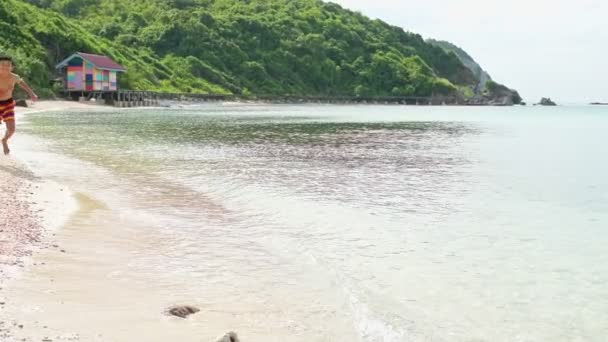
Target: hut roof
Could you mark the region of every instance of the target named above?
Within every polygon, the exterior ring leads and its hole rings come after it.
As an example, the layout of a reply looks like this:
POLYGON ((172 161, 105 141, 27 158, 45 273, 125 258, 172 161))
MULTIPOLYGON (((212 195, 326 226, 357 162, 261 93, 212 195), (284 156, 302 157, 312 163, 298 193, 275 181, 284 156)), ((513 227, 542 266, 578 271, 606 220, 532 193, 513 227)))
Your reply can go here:
POLYGON ((104 70, 123 71, 127 71, 124 67, 115 62, 107 56, 99 55, 77 52, 72 55, 64 60, 55 67, 58 69, 66 67, 71 60, 76 57, 79 57, 91 63, 98 69, 104 70))

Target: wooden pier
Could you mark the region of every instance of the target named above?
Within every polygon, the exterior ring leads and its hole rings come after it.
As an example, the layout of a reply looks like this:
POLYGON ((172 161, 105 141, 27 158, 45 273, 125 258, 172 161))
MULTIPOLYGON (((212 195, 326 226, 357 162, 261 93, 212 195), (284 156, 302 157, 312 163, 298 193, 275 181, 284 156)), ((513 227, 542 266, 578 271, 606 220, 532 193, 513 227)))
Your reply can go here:
POLYGON ((171 101, 185 103, 211 102, 218 101, 254 101, 279 104, 300 104, 307 103, 330 104, 374 104, 397 105, 419 105, 423 106, 434 105, 476 105, 460 97, 452 96, 432 96, 428 97, 404 96, 371 97, 361 96, 308 96, 286 95, 260 95, 246 98, 242 98, 235 95, 176 93, 166 93, 146 91, 119 90, 114 92, 102 91, 78 92, 66 92, 65 96, 77 101, 89 101, 93 100, 117 107, 136 107, 159 106, 162 101, 171 101))
POLYGON ((113 105, 116 107, 138 107, 159 106, 159 99, 157 95, 152 92, 138 91, 117 91, 110 99, 109 103, 106 99, 106 103, 109 104, 113 105))
POLYGON ((357 96, 298 96, 294 95, 282 96, 277 96, 272 95, 268 96, 256 96, 253 100, 270 103, 308 103, 331 104, 376 104, 409 105, 454 105, 465 104, 462 98, 452 96, 433 96, 427 97, 405 96, 389 96, 383 97, 357 96))
POLYGON ((166 93, 147 91, 120 90, 118 91, 94 91, 84 92, 80 91, 74 92, 64 92, 64 96, 72 99, 75 101, 93 101, 122 108, 131 107, 136 107, 159 106, 161 100, 180 102, 199 102, 222 101, 232 99, 232 96, 227 95, 209 94, 170 93, 166 93))

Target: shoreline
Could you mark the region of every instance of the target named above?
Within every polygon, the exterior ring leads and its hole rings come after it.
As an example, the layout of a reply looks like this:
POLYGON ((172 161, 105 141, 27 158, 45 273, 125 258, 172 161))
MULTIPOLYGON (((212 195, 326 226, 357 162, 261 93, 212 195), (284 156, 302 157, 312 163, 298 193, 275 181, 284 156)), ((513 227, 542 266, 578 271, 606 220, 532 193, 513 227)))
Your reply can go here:
MULTIPOLYGON (((100 341, 131 340, 135 337, 126 328, 135 324, 148 326, 146 331, 169 328, 164 337, 151 332, 147 341, 179 340, 224 341, 227 337, 220 331, 231 331, 231 326, 219 319, 208 326, 217 328, 204 333, 196 322, 210 318, 201 316, 186 320, 163 315, 162 310, 170 306, 190 304, 201 306, 195 297, 185 301, 160 289, 146 286, 150 280, 143 275, 131 274, 128 287, 122 279, 125 261, 129 258, 130 248, 122 242, 127 240, 143 244, 160 245, 156 237, 139 234, 135 237, 130 230, 91 218, 91 214, 106 207, 102 203, 82 192, 78 185, 49 176, 45 170, 36 171, 47 159, 37 160, 41 153, 52 157, 56 153, 44 149, 45 142, 32 135, 19 133, 11 142, 12 155, 0 157, 0 181, 7 185, 0 193, 0 211, 9 214, 0 216, 0 336, 1 342, 78 341, 100 341), (121 317, 124 324, 104 324, 108 310, 121 317), (137 303, 146 308, 134 315, 124 308, 134 304, 133 299, 140 297, 137 303), (73 314, 87 307, 90 315, 73 314)), ((29 108, 18 107, 17 112, 17 128, 28 123, 24 118, 29 114, 56 111, 101 112, 120 108, 66 101, 42 101, 29 108)), ((58 154, 59 159, 50 159, 60 164, 67 160, 58 154)))
MULTIPOLYGON (((27 263, 27 259, 38 249, 48 247, 49 241, 49 235, 61 227, 73 212, 77 210, 72 194, 63 185, 38 178, 28 167, 26 162, 20 159, 18 149, 14 149, 11 155, 5 156, 0 156, 0 182, 6 185, 0 193, 0 209, 2 213, 0 221, 0 230, 4 234, 0 238, 0 286, 17 275, 16 269, 23 269, 27 263), (63 209, 65 215, 56 215, 63 209)), ((76 109, 91 109, 91 106, 63 101, 41 101, 33 107, 26 108, 22 107, 17 107, 17 126, 24 115, 34 113, 76 109)), ((11 145, 18 145, 13 141, 11 145)))
MULTIPOLYGON (((13 304, 10 298, 6 298, 7 288, 19 285, 19 278, 32 266, 37 265, 33 258, 40 252, 51 249, 62 249, 54 241, 55 234, 77 211, 79 206, 73 193, 64 185, 38 177, 23 159, 19 157, 20 142, 17 134, 11 143, 12 155, 0 156, 0 182, 4 185, 0 194, 0 262, 0 340, 9 341, 13 337, 11 331, 20 326, 4 314, 5 308, 13 304)), ((16 113, 18 127, 24 116, 33 113, 67 110, 90 110, 92 106, 61 101, 42 101, 30 108, 18 107, 16 113)))

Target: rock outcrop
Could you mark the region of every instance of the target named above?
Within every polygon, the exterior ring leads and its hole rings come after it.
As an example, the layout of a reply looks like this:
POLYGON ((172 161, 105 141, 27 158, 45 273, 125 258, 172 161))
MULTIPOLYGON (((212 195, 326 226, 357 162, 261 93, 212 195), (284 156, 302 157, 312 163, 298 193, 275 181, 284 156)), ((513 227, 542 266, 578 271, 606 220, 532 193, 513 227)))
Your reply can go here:
POLYGON ((481 105, 504 106, 510 106, 522 103, 522 99, 517 91, 509 88, 501 84, 499 84, 493 81, 488 81, 486 84, 486 89, 481 93, 465 100, 465 104, 470 105, 481 105))
POLYGON ((558 105, 549 98, 546 98, 542 97, 539 103, 539 105, 546 106, 555 106, 558 105))

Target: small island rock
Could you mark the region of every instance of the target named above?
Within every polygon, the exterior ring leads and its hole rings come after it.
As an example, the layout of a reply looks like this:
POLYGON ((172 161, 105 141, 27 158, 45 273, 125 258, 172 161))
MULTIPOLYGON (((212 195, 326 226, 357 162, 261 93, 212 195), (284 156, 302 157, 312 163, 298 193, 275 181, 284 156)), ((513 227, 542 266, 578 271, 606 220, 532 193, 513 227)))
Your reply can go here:
POLYGON ((540 105, 545 106, 555 106, 558 105, 549 98, 545 98, 543 97, 539 103, 540 105))

